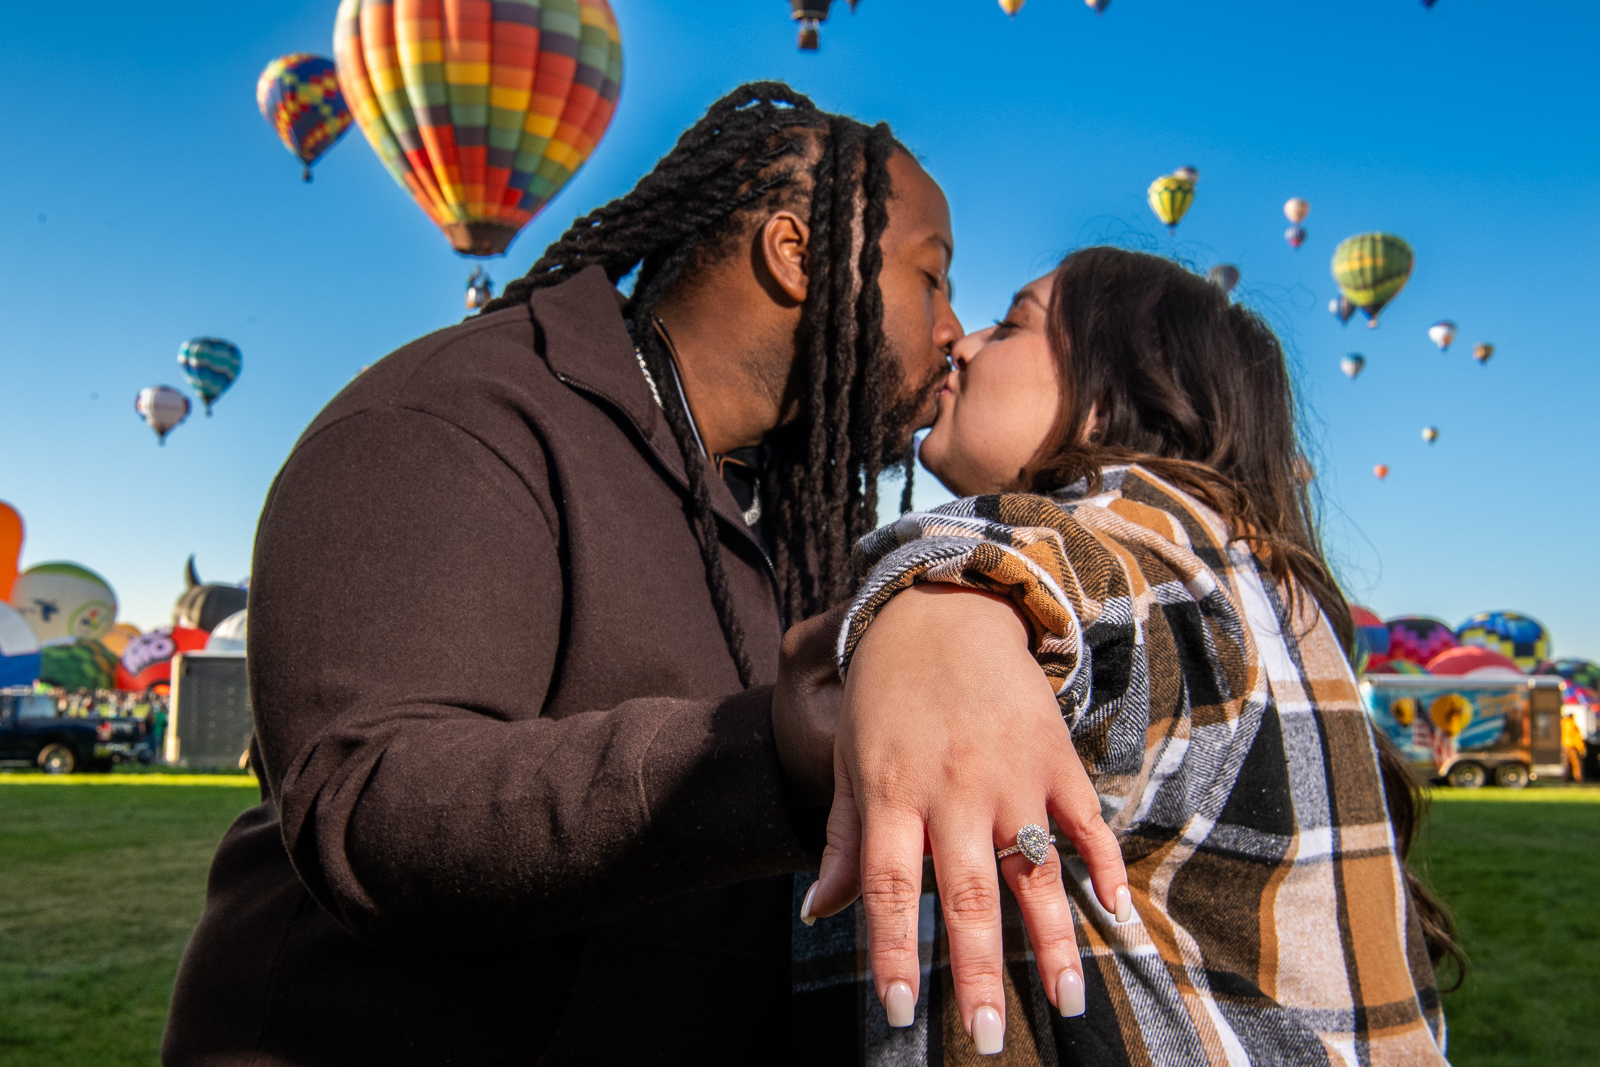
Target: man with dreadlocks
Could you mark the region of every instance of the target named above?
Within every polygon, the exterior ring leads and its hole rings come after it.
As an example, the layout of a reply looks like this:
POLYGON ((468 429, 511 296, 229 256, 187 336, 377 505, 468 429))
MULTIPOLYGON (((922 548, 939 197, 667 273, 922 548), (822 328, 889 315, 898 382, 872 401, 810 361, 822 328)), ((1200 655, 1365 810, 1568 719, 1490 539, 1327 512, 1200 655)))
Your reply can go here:
MULTIPOLYGON (((178 977, 163 1054, 167 1064, 768 1063, 790 1058, 792 874, 815 866, 832 769, 830 706, 795 660, 780 671, 781 629, 848 596, 850 546, 875 524, 879 473, 906 457, 913 427, 928 423, 949 347, 963 333, 947 299, 952 236, 943 194, 888 130, 826 113, 782 84, 751 84, 722 99, 630 193, 581 219, 478 317, 405 346, 360 376, 308 427, 273 486, 260 522, 254 558, 249 656, 263 802, 233 825, 213 862, 206 909, 178 977)), ((855 1049, 856 1010, 841 1004, 839 1042, 809 1031, 808 1048, 855 1049)), ((828 664, 832 636, 823 626, 815 660, 828 664)))

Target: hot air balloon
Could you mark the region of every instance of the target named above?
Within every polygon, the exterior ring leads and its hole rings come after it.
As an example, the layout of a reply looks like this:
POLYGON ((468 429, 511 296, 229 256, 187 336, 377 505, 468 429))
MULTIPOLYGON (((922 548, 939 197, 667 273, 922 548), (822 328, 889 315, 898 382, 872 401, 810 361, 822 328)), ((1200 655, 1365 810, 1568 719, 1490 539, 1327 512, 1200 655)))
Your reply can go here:
POLYGON ((1427 426, 1422 430, 1421 434, 1424 441, 1430 445, 1436 441, 1439 435, 1437 428, 1432 426, 1427 426))
POLYGON ((97 639, 112 631, 117 610, 117 599, 109 584, 97 574, 77 564, 65 562, 53 562, 34 566, 21 574, 14 584, 9 604, 28 622, 41 643, 74 638, 97 639))
POLYGON ((126 622, 119 622, 106 634, 98 640, 115 656, 119 659, 130 643, 142 634, 136 626, 126 622))
POLYGON ((1004 12, 1009 16, 1014 16, 1021 10, 1025 3, 1025 0, 998 0, 999 5, 1004 12))
POLYGON ((1441 653, 1459 646, 1460 642, 1449 625, 1438 619, 1422 616, 1403 616, 1388 620, 1387 624, 1390 634, 1390 657, 1423 665, 1428 663, 1441 653))
POLYGON ((1389 467, 1384 464, 1378 464, 1373 469, 1373 473, 1380 481, 1386 479, 1389 473, 1389 467))
POLYGON ((303 164, 303 181, 312 181, 311 166, 347 131, 352 119, 340 87, 334 63, 328 59, 305 53, 294 53, 271 61, 259 77, 256 92, 258 106, 263 116, 274 128, 285 145, 303 164))
POLYGON ((1343 295, 1329 300, 1329 312, 1339 319, 1342 324, 1346 324, 1353 315, 1356 309, 1343 295))
POLYGON ((1366 362, 1364 356, 1359 353, 1351 353, 1340 360, 1340 369, 1347 377, 1353 380, 1358 377, 1364 368, 1366 362))
POLYGON ((1104 10, 1109 6, 1110 0, 1085 0, 1085 5, 1094 10, 1097 15, 1103 14, 1104 10))
POLYGON ((78 639, 63 643, 52 643, 41 648, 41 662, 39 679, 42 683, 71 690, 99 690, 112 688, 119 660, 101 642, 90 639, 78 639))
POLYGON ((0 602, 0 686, 31 685, 39 676, 42 658, 38 638, 22 615, 6 604, 0 602))
POLYGON ((1455 633, 1461 644, 1491 649, 1515 661, 1517 667, 1525 672, 1534 670, 1538 664, 1549 657, 1550 637, 1545 627, 1535 619, 1516 612, 1506 611, 1479 612, 1464 622, 1455 633))
POLYGON ((185 591, 174 604, 173 625, 178 628, 195 629, 209 632, 224 619, 247 607, 248 591, 238 586, 201 582, 195 566, 195 557, 190 555, 185 570, 185 591))
POLYGON ((231 385, 240 373, 242 362, 240 350, 231 342, 216 338, 200 337, 186 342, 181 346, 178 360, 191 386, 204 403, 207 417, 212 416, 211 406, 231 385))
POLYGON ((1285 239, 1291 247, 1297 249, 1302 245, 1307 236, 1304 228, 1300 225, 1309 214, 1310 210, 1309 202, 1299 197, 1292 197, 1283 206, 1283 212, 1291 224, 1284 234, 1285 239))
POLYGON ((24 538, 24 526, 20 514, 10 504, 0 501, 0 602, 8 601, 18 570, 21 549, 24 538))
POLYGON ((1376 327, 1381 309, 1404 287, 1412 269, 1413 255, 1409 245, 1397 236, 1380 233, 1366 233, 1347 238, 1336 247, 1332 262, 1332 273, 1343 294, 1353 306, 1361 309, 1368 318, 1370 327, 1376 327))
POLYGON ((1178 172, 1158 178, 1151 184, 1147 192, 1148 202, 1152 211, 1173 232, 1193 203, 1198 175, 1192 168, 1181 168, 1178 172), (1186 176, 1185 171, 1195 177, 1186 176))
POLYGON ((616 21, 607 0, 553 0, 445 5, 450 17, 425 4, 340 0, 333 38, 340 84, 363 133, 390 172, 462 254, 481 257, 502 254, 519 231, 568 183, 607 129, 615 107, 622 71, 621 43, 616 21))
POLYGON ((1219 264, 1211 268, 1208 273, 1208 280, 1221 288, 1225 292, 1231 292, 1236 286, 1240 278, 1240 273, 1237 267, 1230 264, 1219 264))
POLYGON ((1456 324, 1448 320, 1441 320, 1429 328, 1428 335, 1441 351, 1448 351, 1456 333, 1456 324))
POLYGON ((159 442, 164 445, 165 436, 189 415, 190 403, 187 397, 179 391, 163 384, 144 388, 137 396, 135 406, 137 412, 158 435, 159 442))
POLYGON ((482 308, 493 298, 493 284, 492 280, 482 267, 476 267, 468 279, 465 300, 465 305, 468 310, 476 310, 482 308))
POLYGON ((1494 345, 1486 343, 1480 343, 1474 347, 1473 358, 1481 365, 1486 364, 1495 351, 1494 345))

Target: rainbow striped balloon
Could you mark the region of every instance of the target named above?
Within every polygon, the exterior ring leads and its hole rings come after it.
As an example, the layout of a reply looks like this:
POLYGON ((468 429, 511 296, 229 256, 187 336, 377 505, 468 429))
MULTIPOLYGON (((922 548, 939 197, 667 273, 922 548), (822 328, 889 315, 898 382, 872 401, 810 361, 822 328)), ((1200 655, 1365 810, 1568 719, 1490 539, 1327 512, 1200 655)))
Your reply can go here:
POLYGON ((305 53, 293 53, 270 62, 258 80, 256 95, 261 113, 274 128, 287 148, 304 163, 303 180, 311 181, 310 166, 343 135, 351 123, 351 114, 341 91, 334 63, 328 59, 305 53))
POLYGON ((606 0, 340 0, 333 37, 339 77, 359 126, 390 172, 462 253, 485 257, 503 253, 516 234, 562 189, 592 152, 609 125, 620 88, 622 68, 621 40, 616 20, 606 0))

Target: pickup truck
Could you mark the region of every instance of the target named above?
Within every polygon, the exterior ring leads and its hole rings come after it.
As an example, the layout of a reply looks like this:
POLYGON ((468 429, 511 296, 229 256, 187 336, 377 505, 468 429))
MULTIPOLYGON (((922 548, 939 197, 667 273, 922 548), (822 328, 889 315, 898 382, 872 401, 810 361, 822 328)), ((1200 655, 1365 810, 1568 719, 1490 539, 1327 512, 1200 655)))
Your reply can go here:
POLYGON ((0 689, 0 763, 31 765, 51 774, 107 770, 116 762, 138 758, 143 743, 141 722, 131 719, 93 718, 58 718, 55 713, 55 699, 45 694, 37 694, 27 687, 0 689))

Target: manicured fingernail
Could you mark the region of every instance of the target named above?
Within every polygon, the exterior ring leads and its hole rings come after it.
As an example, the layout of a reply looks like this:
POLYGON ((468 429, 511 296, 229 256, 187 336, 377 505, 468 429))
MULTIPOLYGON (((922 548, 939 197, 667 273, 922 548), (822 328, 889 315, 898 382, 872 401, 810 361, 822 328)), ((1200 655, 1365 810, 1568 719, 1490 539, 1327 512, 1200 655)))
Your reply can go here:
POLYGON ((800 912, 800 918, 803 924, 810 926, 814 925, 816 918, 811 912, 812 904, 820 882, 815 882, 808 890, 804 898, 800 912))
POLYGON ((1131 893, 1126 885, 1117 888, 1115 899, 1115 917, 1118 924, 1125 924, 1133 918, 1133 909, 1131 893))
POLYGON ((993 1055, 1001 1053, 1004 1047, 1004 1023, 998 1011, 992 1006, 985 1005, 978 1008, 973 1017, 972 1035, 977 1051, 980 1055, 993 1055))
POLYGON ((1072 1017, 1082 1015, 1086 1007, 1084 982, 1078 971, 1070 968, 1060 974, 1057 987, 1057 1004, 1062 1017, 1072 1017))
POLYGON ((895 981, 888 986, 884 993, 883 999, 888 1025, 898 1028, 908 1027, 914 1024, 916 999, 908 983, 901 981, 895 981))

